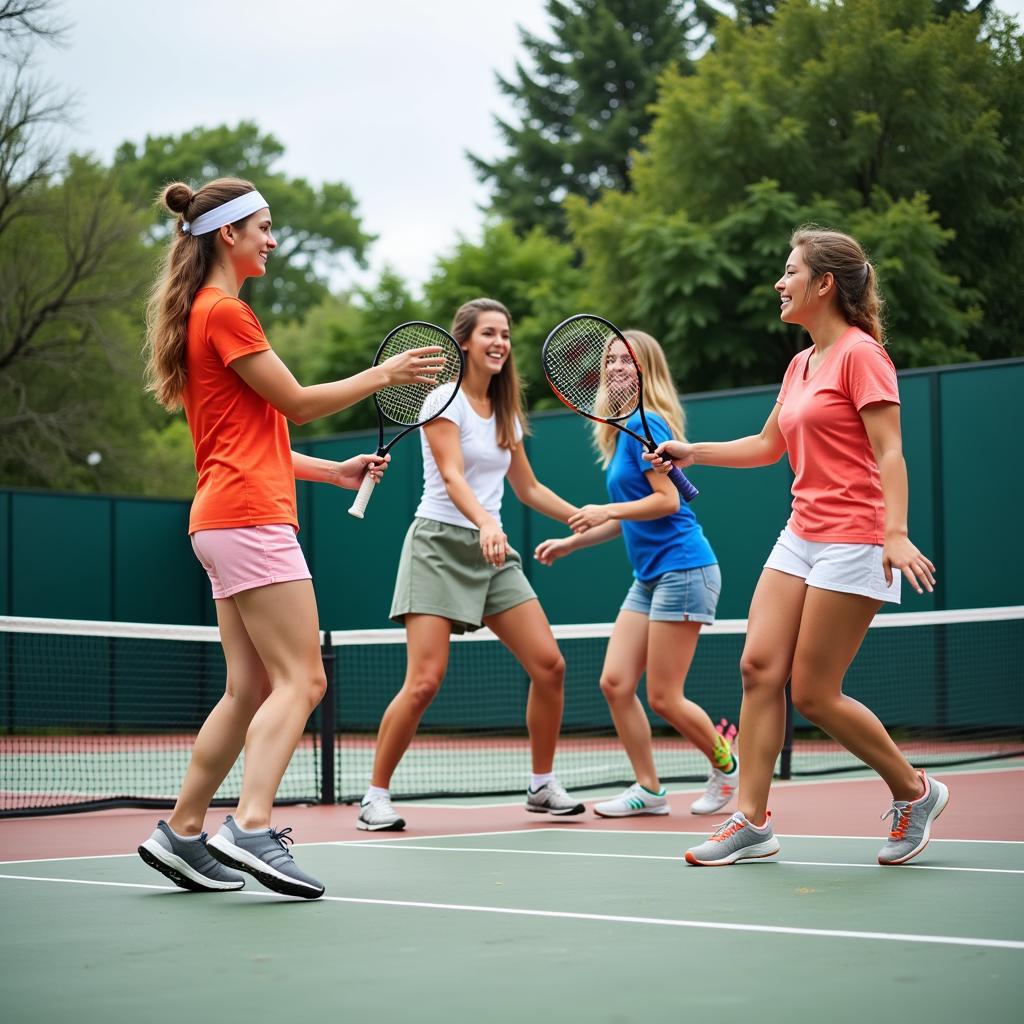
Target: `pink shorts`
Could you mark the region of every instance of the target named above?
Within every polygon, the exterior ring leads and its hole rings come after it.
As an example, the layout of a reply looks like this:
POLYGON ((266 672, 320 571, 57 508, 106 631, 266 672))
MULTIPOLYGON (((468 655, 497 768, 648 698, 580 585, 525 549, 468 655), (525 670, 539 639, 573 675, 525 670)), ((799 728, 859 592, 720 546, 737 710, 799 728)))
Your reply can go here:
POLYGON ((278 583, 312 578, 294 529, 289 523, 245 527, 201 530, 191 535, 192 549, 210 577, 213 599, 223 599, 242 591, 278 583))

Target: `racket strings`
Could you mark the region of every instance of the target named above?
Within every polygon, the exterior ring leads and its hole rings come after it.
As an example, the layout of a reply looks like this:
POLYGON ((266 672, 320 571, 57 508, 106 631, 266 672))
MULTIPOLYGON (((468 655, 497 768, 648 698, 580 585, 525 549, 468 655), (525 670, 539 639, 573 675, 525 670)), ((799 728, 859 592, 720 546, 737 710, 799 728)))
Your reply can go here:
POLYGON ((639 404, 638 377, 633 373, 615 372, 609 363, 609 352, 612 342, 619 339, 602 321, 582 317, 568 321, 555 330, 549 338, 545 348, 545 370, 549 380, 563 400, 582 413, 603 419, 623 419, 636 411, 639 404))
POLYGON ((414 383, 385 387, 375 394, 380 409, 392 422, 405 426, 417 425, 430 418, 436 409, 444 405, 459 378, 461 367, 461 352, 448 333, 424 324, 410 324, 396 331, 387 341, 379 355, 380 362, 411 349, 435 345, 441 347, 445 366, 432 383, 414 383))

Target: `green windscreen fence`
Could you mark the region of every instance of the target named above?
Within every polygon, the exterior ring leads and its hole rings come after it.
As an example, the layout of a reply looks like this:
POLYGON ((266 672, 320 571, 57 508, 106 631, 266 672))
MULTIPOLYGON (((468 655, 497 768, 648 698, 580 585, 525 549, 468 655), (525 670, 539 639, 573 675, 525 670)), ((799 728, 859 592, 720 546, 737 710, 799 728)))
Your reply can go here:
MULTIPOLYGON (((912 539, 937 563, 939 586, 933 595, 906 595, 903 609, 919 611, 1009 605, 1020 601, 1019 575, 1006 568, 1024 565, 1024 533, 1015 526, 1024 502, 1024 476, 1019 471, 1019 438, 1024 435, 1024 359, 902 372, 900 376, 903 435, 911 489, 910 526, 912 539), (986 557, 981 538, 998 537, 998 558, 986 557)), ((216 619, 207 582, 187 539, 189 501, 0 490, 0 614, 136 622, 212 625, 216 619)), ((353 495, 324 485, 299 484, 300 539, 314 577, 322 623, 347 629, 385 627, 401 542, 419 500, 422 471, 418 437, 412 435, 395 447, 392 465, 361 522, 346 514, 353 495)), ((718 613, 722 618, 744 617, 762 564, 788 514, 791 474, 785 460, 773 466, 742 471, 695 467, 690 474, 701 491, 693 506, 722 566, 723 588, 718 613)), ((550 620, 561 624, 611 621, 631 580, 621 541, 616 541, 577 553, 546 568, 530 557, 537 542, 567 529, 523 507, 507 488, 503 513, 505 525, 550 620)), ((606 501, 602 470, 595 463, 588 422, 566 411, 535 414, 526 449, 538 478, 574 503, 606 501)), ((685 397, 689 437, 724 440, 759 431, 778 394, 775 386, 685 397)), ((297 442, 297 447, 321 458, 341 459, 376 446, 375 436, 366 433, 297 442)))
MULTIPOLYGON (((224 665, 217 629, 0 617, 0 816, 124 804, 167 807, 178 791, 197 729, 224 689, 224 665)), ((1024 753, 1024 606, 948 612, 879 615, 845 681, 845 691, 873 708, 916 767, 944 765, 1024 753)), ((391 784, 396 798, 520 792, 530 772, 529 739, 523 722, 529 681, 505 647, 486 631, 454 639, 447 677, 391 784)), ((369 781, 376 733, 382 713, 402 682, 405 666, 404 630, 331 631, 322 637, 330 692, 313 717, 278 794, 282 802, 332 802, 358 800, 369 781)), ((598 682, 611 624, 555 626, 567 667, 563 726, 554 768, 570 789, 632 782, 632 770, 614 731, 598 682)), ((745 620, 723 620, 703 631, 686 690, 717 721, 736 723, 741 695, 738 664, 746 629, 745 620)), ((852 756, 796 717, 793 743, 779 763, 788 775, 836 773, 861 766, 852 756)), ((709 766, 702 756, 649 711, 658 773, 667 782, 703 780, 709 766)), ((243 762, 237 764, 217 795, 221 805, 237 801, 243 762)))

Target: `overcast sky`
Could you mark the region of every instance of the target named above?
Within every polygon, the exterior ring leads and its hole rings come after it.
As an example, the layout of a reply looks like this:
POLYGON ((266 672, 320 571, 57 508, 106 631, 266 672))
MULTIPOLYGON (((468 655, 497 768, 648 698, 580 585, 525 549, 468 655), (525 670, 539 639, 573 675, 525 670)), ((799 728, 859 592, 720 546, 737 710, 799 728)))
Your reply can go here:
MULTIPOLYGON (((65 0, 62 10, 72 24, 67 46, 59 50, 39 47, 37 65, 43 77, 75 93, 77 122, 68 139, 71 147, 109 160, 120 142, 250 119, 280 140, 287 150, 279 168, 314 182, 341 181, 353 188, 365 229, 379 238, 369 253, 374 275, 387 262, 416 286, 428 276, 436 256, 451 249, 459 234, 477 237, 485 194, 463 154, 467 149, 490 158, 502 151, 493 114, 512 115, 495 82, 495 70, 509 77, 522 54, 517 26, 545 36, 548 23, 543 0, 181 0, 168 4, 138 0, 65 0)), ((1003 11, 1024 14, 1024 0, 999 0, 1003 11)))

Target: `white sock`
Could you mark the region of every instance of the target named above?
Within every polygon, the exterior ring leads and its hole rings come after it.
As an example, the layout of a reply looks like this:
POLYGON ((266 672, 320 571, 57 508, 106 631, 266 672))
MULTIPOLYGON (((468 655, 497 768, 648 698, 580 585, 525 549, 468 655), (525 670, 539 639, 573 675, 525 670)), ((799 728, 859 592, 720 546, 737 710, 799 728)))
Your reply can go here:
POLYGON ((537 774, 535 773, 531 774, 531 780, 529 785, 530 791, 537 791, 545 785, 555 781, 555 775, 552 771, 548 773, 537 774))
POLYGON ((364 799, 383 798, 390 800, 390 789, 371 785, 367 787, 364 799))

